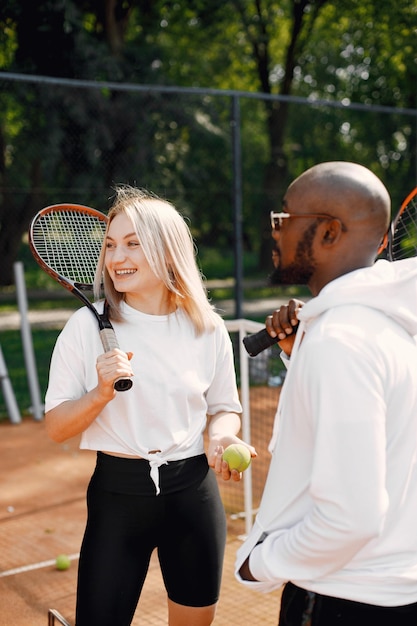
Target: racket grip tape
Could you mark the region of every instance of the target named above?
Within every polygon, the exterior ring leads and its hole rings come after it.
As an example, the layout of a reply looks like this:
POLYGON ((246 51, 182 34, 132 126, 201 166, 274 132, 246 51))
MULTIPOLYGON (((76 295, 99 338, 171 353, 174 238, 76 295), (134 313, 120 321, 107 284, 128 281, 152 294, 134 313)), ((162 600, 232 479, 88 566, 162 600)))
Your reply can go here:
POLYGON ((258 355, 259 353, 272 346, 278 342, 278 337, 271 337, 266 329, 262 329, 262 330, 256 333, 244 337, 243 342, 246 350, 250 356, 254 357, 258 355))
MULTIPOLYGON (((105 353, 108 352, 119 347, 115 333, 112 328, 105 328, 100 331, 100 336, 105 353)), ((120 378, 115 381, 114 385, 115 391, 124 391, 128 390, 132 387, 133 383, 130 378, 120 378)))

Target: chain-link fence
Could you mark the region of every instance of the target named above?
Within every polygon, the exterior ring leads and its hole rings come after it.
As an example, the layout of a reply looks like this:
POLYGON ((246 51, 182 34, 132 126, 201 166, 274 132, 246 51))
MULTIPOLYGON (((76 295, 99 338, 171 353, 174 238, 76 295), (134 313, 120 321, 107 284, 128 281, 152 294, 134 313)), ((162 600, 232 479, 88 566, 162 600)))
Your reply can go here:
POLYGON ((0 73, 0 103, 2 114, 0 133, 2 161, 0 169, 0 241, 3 259, 2 285, 7 281, 21 236, 35 212, 44 206, 61 202, 85 204, 106 211, 116 183, 127 183, 147 188, 169 199, 188 217, 203 261, 209 269, 208 249, 223 260, 231 256, 231 269, 239 279, 249 255, 260 255, 263 246, 271 247, 269 233, 261 232, 271 201, 279 206, 281 199, 267 196, 267 172, 272 162, 285 180, 278 181, 277 189, 284 190, 290 180, 314 163, 327 160, 353 160, 371 168, 386 183, 396 208, 416 182, 417 110, 339 102, 326 102, 310 99, 242 92, 73 80, 0 73), (285 107, 285 128, 278 129, 271 126, 272 110, 285 107), (282 141, 274 135, 278 131, 284 136, 282 141))

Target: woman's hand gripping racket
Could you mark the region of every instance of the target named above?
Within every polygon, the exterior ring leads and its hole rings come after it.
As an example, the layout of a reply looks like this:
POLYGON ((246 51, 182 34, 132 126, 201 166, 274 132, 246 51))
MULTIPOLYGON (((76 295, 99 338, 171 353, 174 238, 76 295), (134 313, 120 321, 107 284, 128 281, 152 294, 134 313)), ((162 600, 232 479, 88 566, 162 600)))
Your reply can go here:
MULTIPOLYGON (((29 243, 33 256, 42 269, 79 299, 96 316, 104 352, 108 352, 119 347, 114 330, 108 318, 106 302, 104 305, 104 311, 101 316, 84 292, 92 293, 95 274, 108 218, 103 213, 85 206, 73 204, 57 204, 45 208, 38 212, 32 221, 29 231, 29 243)), ((118 378, 113 387, 118 391, 126 391, 132 387, 132 380, 128 378, 118 378)))
MULTIPOLYGON (((386 248, 389 261, 395 261, 416 256, 417 254, 417 187, 410 192, 403 202, 396 216, 392 221, 389 229, 378 251, 379 255, 386 248)), ((247 336, 242 340, 249 355, 254 357, 267 348, 275 344, 279 341, 278 337, 271 337, 266 329, 262 329, 261 331, 247 336)))

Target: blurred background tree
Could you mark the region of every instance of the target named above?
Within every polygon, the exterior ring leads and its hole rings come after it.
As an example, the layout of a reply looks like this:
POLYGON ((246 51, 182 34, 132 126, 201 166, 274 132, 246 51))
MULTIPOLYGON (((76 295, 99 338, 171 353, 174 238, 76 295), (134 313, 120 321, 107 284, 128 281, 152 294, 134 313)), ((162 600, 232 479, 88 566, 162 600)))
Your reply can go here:
POLYGON ((334 159, 355 160, 369 167, 387 183, 396 207, 416 182, 416 116, 401 114, 401 109, 415 110, 417 68, 415 48, 417 29, 417 0, 365 2, 358 0, 153 0, 39 0, 29 3, 4 0, 0 8, 0 71, 16 74, 93 82, 88 90, 78 82, 57 85, 40 80, 11 82, 0 76, 0 249, 2 253, 1 286, 13 283, 13 263, 18 257, 22 238, 33 214, 44 205, 67 201, 90 205, 106 211, 114 183, 126 182, 149 188, 173 201, 191 220, 192 229, 201 250, 213 248, 226 255, 233 245, 230 90, 240 91, 244 235, 245 249, 257 255, 257 269, 265 274, 270 262, 270 235, 267 218, 270 208, 278 208, 286 185, 304 169, 320 161, 334 159), (172 92, 134 91, 133 86, 172 86, 172 92), (207 89, 207 94, 182 94, 174 87, 207 89), (96 88, 99 82, 112 82, 124 88, 96 88), (399 112, 388 115, 378 107, 396 107, 399 112), (338 104, 334 109, 326 105, 324 100, 338 104), (224 96, 209 90, 227 90, 224 96))

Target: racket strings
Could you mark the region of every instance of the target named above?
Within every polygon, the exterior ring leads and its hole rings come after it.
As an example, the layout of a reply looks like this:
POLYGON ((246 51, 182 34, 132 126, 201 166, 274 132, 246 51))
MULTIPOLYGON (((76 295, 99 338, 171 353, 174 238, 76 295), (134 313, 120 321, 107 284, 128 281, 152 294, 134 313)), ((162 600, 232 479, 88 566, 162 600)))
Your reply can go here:
POLYGON ((78 211, 63 210, 55 211, 41 215, 33 227, 32 240, 40 257, 53 271, 75 283, 86 285, 93 284, 106 226, 106 221, 87 213, 82 213, 78 211))
POLYGON ((392 227, 390 247, 390 256, 391 260, 399 260, 417 256, 417 188, 413 196, 411 195, 392 227))

